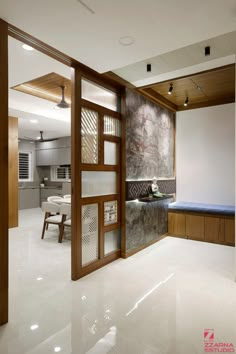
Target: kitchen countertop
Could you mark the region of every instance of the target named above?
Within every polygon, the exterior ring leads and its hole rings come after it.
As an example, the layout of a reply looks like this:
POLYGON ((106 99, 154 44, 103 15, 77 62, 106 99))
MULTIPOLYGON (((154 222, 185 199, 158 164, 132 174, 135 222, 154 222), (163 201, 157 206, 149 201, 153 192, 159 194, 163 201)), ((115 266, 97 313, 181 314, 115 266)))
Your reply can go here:
POLYGON ((43 186, 45 187, 37 186, 20 186, 17 188, 21 190, 28 189, 53 189, 62 190, 62 187, 54 186, 43 186))

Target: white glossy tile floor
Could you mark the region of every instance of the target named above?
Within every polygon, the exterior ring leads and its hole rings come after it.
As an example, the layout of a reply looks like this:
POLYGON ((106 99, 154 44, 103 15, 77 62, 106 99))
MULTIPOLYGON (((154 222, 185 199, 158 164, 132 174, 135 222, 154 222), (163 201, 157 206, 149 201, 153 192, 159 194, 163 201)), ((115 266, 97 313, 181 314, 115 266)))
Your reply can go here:
POLYGON ((234 262, 234 248, 168 237, 126 260, 121 259, 76 282, 70 281, 70 241, 66 240, 61 244, 57 243, 56 231, 52 228, 46 233, 44 241, 40 239, 42 224, 42 214, 39 208, 20 212, 20 227, 10 231, 10 309, 9 324, 0 328, 0 354, 47 354, 52 353, 97 354, 185 354, 204 353, 204 345, 203 331, 207 328, 214 329, 216 342, 232 342, 236 347, 236 285, 233 272, 234 262))

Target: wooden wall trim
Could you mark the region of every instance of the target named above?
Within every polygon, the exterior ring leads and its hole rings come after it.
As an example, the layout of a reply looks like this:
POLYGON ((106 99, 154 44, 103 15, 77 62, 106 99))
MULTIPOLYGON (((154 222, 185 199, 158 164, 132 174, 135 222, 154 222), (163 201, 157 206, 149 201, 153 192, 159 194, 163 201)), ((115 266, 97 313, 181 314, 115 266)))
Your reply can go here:
POLYGON ((79 69, 84 78, 85 78, 114 91, 120 90, 123 86, 116 78, 105 74, 101 74, 75 59, 65 54, 60 51, 29 34, 11 24, 8 23, 8 32, 9 36, 29 45, 44 54, 68 66, 79 69))
POLYGON ((72 71, 71 83, 72 93, 71 118, 71 142, 72 140, 71 149, 71 173, 72 207, 72 237, 71 258, 72 280, 76 280, 79 279, 78 269, 81 267, 81 199, 81 155, 80 151, 81 147, 81 133, 80 135, 81 127, 81 76, 78 68, 74 68, 72 71))
POLYGON ((173 103, 162 96, 152 89, 151 88, 148 88, 144 89, 138 89, 136 90, 137 92, 142 94, 145 97, 159 105, 170 110, 170 111, 175 112, 177 111, 177 106, 173 103))
POLYGON ((121 95, 121 114, 122 124, 121 145, 121 197, 121 255, 123 258, 126 251, 126 89, 123 89, 121 95))
POLYGON ((8 322, 8 27, 7 23, 0 19, 0 94, 0 166, 1 183, 0 204, 0 326, 8 322))

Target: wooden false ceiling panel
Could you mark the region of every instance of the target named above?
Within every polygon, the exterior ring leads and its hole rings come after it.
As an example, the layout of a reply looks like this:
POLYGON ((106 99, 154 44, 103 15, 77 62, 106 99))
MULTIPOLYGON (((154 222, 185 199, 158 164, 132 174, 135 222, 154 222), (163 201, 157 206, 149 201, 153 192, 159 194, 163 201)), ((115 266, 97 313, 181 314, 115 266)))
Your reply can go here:
POLYGON ((142 91, 155 99, 155 96, 163 97, 164 101, 168 100, 171 106, 175 105, 177 110, 190 109, 214 105, 235 102, 235 65, 233 64, 189 76, 171 80, 141 88, 142 91), (168 93, 171 82, 173 86, 173 90, 171 96, 168 93), (184 103, 187 96, 189 99, 189 103, 187 107, 184 107, 184 103))
POLYGON ((53 72, 46 75, 42 76, 30 81, 12 87, 12 89, 25 93, 56 103, 60 102, 62 93, 60 86, 65 86, 65 98, 68 103, 72 102, 71 101, 71 81, 68 79, 56 73, 53 72))

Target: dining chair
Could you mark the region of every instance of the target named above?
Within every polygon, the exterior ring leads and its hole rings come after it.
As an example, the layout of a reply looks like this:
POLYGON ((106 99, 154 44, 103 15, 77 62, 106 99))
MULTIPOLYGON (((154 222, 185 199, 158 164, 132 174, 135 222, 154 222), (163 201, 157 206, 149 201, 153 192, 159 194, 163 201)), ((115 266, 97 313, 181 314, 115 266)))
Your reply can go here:
POLYGON ((63 202, 63 198, 59 196, 49 196, 47 199, 48 202, 57 204, 61 204, 63 202))
POLYGON ((71 205, 69 204, 62 204, 60 207, 60 213, 62 216, 62 225, 60 231, 60 235, 59 237, 60 241, 58 242, 62 242, 62 241, 64 234, 64 228, 67 227, 71 227, 71 205))
POLYGON ((68 195, 64 195, 63 198, 66 199, 71 199, 71 194, 66 194, 68 195))
POLYGON ((60 206, 56 204, 48 202, 43 202, 42 205, 42 210, 45 214, 42 233, 41 239, 42 238, 43 240, 45 232, 47 226, 50 224, 58 225, 59 229, 58 243, 59 241, 60 243, 60 238, 62 225, 63 221, 63 217, 60 213, 60 206))

